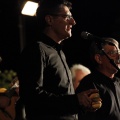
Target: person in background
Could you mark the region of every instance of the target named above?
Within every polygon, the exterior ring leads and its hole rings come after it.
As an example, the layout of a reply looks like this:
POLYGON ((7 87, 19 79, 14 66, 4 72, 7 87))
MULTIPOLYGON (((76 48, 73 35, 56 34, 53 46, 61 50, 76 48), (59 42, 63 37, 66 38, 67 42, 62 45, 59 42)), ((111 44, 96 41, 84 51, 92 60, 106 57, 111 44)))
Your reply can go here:
POLYGON ((118 41, 113 38, 104 38, 100 41, 93 41, 90 48, 90 57, 93 64, 92 63, 93 70, 90 75, 85 76, 76 90, 76 94, 85 90, 92 89, 90 88, 95 88, 99 90, 99 94, 101 99, 102 99, 102 106, 95 112, 89 112, 91 111, 85 112, 79 112, 79 120, 89 120, 87 119, 94 120, 120 120, 120 77, 119 79, 116 75, 117 72, 119 72, 120 64, 120 52, 119 45, 118 41))
POLYGON ((72 76, 73 84, 75 91, 76 89, 80 83, 83 78, 87 75, 91 73, 90 69, 87 67, 81 64, 72 64, 74 65, 70 68, 72 76))
POLYGON ((76 23, 70 11, 72 7, 72 5, 69 1, 65 0, 41 0, 38 8, 36 12, 37 22, 38 20, 38 26, 40 30, 39 33, 39 38, 31 43, 27 44, 23 50, 20 56, 18 65, 18 75, 20 83, 20 97, 22 101, 25 106, 26 118, 28 120, 76 120, 78 111, 79 108, 83 109, 83 107, 90 110, 94 110, 91 105, 92 99, 88 98, 90 94, 98 92, 99 91, 95 89, 91 89, 80 93, 75 94, 74 87, 73 89, 72 79, 68 65, 66 62, 65 54, 63 53, 61 44, 63 40, 67 39, 72 36, 72 28, 76 23))
POLYGON ((15 120, 16 115, 16 111, 15 107, 16 109, 16 104, 19 98, 19 86, 18 82, 19 84, 18 79, 16 82, 12 83, 11 82, 10 89, 2 88, 0 88, 0 120, 15 120))

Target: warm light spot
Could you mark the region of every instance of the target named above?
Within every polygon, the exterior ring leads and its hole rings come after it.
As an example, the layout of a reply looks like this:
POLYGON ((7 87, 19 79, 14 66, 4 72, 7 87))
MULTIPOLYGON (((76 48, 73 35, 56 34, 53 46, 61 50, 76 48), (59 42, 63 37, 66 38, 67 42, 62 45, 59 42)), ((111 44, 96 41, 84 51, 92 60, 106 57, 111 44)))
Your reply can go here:
POLYGON ((29 1, 27 1, 24 6, 21 13, 25 15, 34 16, 35 16, 36 10, 38 7, 38 3, 33 2, 29 1))

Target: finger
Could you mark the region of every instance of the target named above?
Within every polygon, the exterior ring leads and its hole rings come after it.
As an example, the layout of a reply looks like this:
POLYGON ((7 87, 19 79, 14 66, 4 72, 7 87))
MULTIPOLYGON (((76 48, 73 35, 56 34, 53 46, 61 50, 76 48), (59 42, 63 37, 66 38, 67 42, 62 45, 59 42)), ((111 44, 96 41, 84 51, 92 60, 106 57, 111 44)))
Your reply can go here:
POLYGON ((85 101, 84 99, 85 106, 91 107, 92 103, 92 101, 86 93, 85 95, 85 101))
POLYGON ((93 93, 98 93, 100 91, 97 89, 89 89, 91 90, 87 90, 86 93, 89 95, 93 93))

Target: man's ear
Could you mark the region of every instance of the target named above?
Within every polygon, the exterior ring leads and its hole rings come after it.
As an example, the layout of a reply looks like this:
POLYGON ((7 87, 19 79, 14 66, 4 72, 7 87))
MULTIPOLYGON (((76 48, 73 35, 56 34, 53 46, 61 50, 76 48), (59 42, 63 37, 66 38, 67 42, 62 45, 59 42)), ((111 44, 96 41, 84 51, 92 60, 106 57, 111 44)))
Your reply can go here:
POLYGON ((100 54, 96 54, 95 57, 96 62, 99 64, 103 63, 102 62, 100 54))
POLYGON ((52 24, 52 19, 53 21, 52 16, 48 15, 44 17, 46 18, 45 19, 47 23, 47 24, 51 26, 52 24))

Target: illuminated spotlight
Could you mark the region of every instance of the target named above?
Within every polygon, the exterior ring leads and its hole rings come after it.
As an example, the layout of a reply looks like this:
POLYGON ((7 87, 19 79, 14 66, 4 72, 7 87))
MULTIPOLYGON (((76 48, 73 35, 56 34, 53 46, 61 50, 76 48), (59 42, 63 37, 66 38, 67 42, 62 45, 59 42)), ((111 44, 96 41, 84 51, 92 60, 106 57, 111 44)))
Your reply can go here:
POLYGON ((35 16, 36 10, 38 7, 38 3, 33 2, 29 1, 27 1, 24 6, 21 13, 25 15, 31 16, 35 16))

